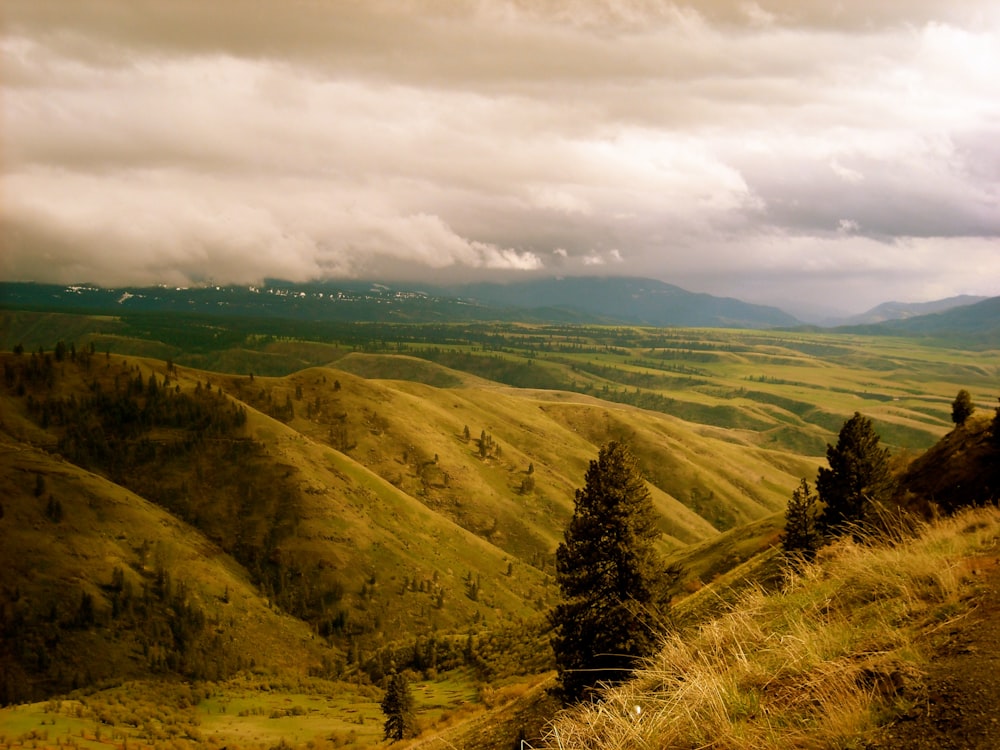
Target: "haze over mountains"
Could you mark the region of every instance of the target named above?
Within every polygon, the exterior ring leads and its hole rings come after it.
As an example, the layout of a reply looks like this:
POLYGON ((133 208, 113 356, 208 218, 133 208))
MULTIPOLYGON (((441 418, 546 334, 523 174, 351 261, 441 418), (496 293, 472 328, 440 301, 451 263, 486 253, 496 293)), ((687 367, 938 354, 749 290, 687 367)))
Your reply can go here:
MULTIPOLYGON (((389 284, 367 281, 330 281, 305 284, 270 280, 259 286, 211 285, 196 287, 104 287, 93 284, 60 285, 0 282, 0 303, 8 306, 115 311, 179 311, 298 319, 427 321, 496 320, 622 324, 656 326, 765 329, 801 326, 802 321, 774 306, 752 304, 733 298, 693 292, 657 280, 634 277, 563 277, 504 283, 471 283, 445 286, 389 284)), ((941 300, 919 303, 888 302, 852 318, 827 321, 827 325, 870 325, 905 319, 917 319, 901 331, 920 333, 922 317, 972 306, 955 324, 986 332, 1000 327, 990 308, 973 306, 989 298, 964 295, 941 300)), ((935 320, 932 326, 937 333, 949 330, 949 318, 935 320)))

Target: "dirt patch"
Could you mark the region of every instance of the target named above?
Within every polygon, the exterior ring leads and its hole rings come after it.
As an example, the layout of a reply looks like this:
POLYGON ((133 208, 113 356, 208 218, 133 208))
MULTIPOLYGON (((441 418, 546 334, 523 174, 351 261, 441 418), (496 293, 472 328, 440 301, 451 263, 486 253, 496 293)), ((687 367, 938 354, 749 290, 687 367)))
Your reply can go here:
POLYGON ((994 750, 1000 747, 1000 566, 1000 559, 979 557, 970 568, 970 575, 981 577, 982 583, 974 607, 967 617, 928 637, 928 646, 934 653, 915 707, 879 732, 869 746, 881 750, 994 750))

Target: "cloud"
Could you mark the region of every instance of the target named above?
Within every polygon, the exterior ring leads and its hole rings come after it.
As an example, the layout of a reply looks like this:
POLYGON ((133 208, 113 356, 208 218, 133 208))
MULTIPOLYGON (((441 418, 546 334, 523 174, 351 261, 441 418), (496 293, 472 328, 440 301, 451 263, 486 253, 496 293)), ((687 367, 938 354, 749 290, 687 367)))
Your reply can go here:
POLYGON ((413 276, 610 272, 648 275, 693 288, 782 304, 784 297, 866 304, 898 278, 900 299, 941 289, 1000 294, 1000 274, 958 274, 967 256, 992 269, 990 251, 1000 256, 1000 10, 989 0, 897 0, 820 4, 781 0, 681 2, 638 0, 499 0, 492 2, 261 0, 249 5, 195 1, 9 0, 0 45, 4 91, 0 114, 3 142, 1 272, 7 278, 180 283, 208 279, 251 282, 266 277, 413 276), (909 264, 898 248, 919 248, 920 265, 909 264), (870 261, 873 257, 899 262, 898 271, 870 261))

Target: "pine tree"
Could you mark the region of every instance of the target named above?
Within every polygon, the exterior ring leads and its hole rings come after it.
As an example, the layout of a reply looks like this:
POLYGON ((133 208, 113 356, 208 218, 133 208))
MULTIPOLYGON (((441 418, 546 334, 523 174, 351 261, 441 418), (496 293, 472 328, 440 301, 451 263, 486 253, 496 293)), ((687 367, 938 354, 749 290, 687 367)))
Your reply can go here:
POLYGON ((654 607, 663 604, 662 570, 653 545, 660 534, 650 495, 644 483, 635 457, 623 443, 610 442, 601 449, 598 459, 590 463, 583 488, 576 491, 574 513, 565 532, 565 541, 557 548, 557 580, 563 598, 550 615, 555 631, 553 645, 564 700, 571 702, 580 698, 586 690, 600 683, 614 683, 627 678, 639 658, 652 654, 657 644, 654 607))
POLYGON ((389 676, 384 697, 381 703, 381 709, 386 717, 384 724, 384 738, 396 741, 413 735, 414 724, 413 705, 413 700, 408 681, 404 675, 397 672, 393 669, 389 676))
POLYGON ((967 390, 961 388, 952 404, 952 422, 958 426, 964 425, 967 420, 975 411, 975 407, 970 394, 967 390))
POLYGON ((818 498, 812 491, 806 479, 802 479, 801 484, 794 490, 785 512, 786 524, 781 539, 782 549, 788 555, 800 557, 807 561, 813 560, 821 543, 821 536, 817 530, 818 498))
POLYGON ((842 534, 848 526, 863 524, 869 520, 873 506, 890 498, 896 486, 889 469, 889 450, 879 446, 879 437, 869 419, 857 412, 842 425, 836 447, 827 445, 828 468, 819 468, 815 487, 824 506, 819 519, 820 531, 828 536, 842 534))

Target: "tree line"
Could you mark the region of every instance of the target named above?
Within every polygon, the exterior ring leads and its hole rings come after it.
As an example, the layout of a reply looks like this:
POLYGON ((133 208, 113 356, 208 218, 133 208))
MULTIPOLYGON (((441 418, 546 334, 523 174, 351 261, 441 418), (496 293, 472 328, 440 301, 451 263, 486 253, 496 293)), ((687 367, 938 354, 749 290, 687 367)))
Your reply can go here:
MULTIPOLYGON (((880 514, 899 505, 900 479, 892 470, 888 449, 882 446, 871 420, 857 412, 841 427, 836 445, 827 445, 828 467, 818 469, 814 490, 805 477, 793 493, 786 509, 786 523, 781 545, 786 553, 808 561, 814 558, 819 548, 830 541, 846 534, 859 538, 879 532, 880 514)), ((953 512, 964 506, 996 502, 1000 499, 1000 405, 984 432, 988 444, 983 455, 985 463, 974 463, 967 469, 975 475, 967 486, 950 488, 941 498, 932 498, 944 512, 953 512)), ((975 405, 969 392, 962 388, 952 403, 952 419, 956 432, 963 430, 975 412, 975 405)))

